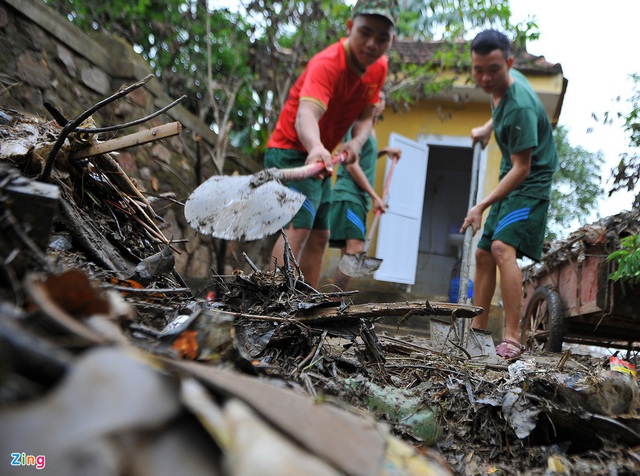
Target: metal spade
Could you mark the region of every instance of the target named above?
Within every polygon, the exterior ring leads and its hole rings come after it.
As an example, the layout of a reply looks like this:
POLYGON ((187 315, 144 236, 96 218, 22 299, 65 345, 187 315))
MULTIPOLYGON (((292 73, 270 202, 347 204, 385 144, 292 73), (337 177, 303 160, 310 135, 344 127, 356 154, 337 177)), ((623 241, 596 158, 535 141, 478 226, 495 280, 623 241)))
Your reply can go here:
MULTIPOLYGON (((340 271, 346 275, 352 277, 365 277, 373 275, 375 271, 379 268, 383 260, 379 258, 371 257, 367 256, 376 229, 381 215, 381 210, 379 209, 375 212, 373 223, 365 241, 362 253, 352 254, 345 253, 341 258, 338 264, 340 271)), ((386 204, 386 200, 393 172, 399 158, 395 155, 392 160, 384 187, 382 199, 386 204)))
MULTIPOLYGON (((239 176, 213 176, 196 188, 186 201, 184 211, 187 222, 197 231, 221 239, 247 241, 259 239, 277 232, 291 220, 305 201, 306 196, 285 186, 281 182, 302 180, 316 175, 325 169, 323 161, 291 169, 266 169, 251 175, 239 176)), ((343 153, 333 157, 331 164, 335 165, 344 161, 347 155, 343 153)))
MULTIPOLYGON (((456 317, 454 312, 450 323, 433 317, 430 321, 430 337, 434 348, 464 349, 467 355, 472 357, 483 356, 491 358, 496 357, 495 347, 489 330, 471 329, 471 322, 469 318, 461 317, 456 317)), ((465 231, 463 245, 458 304, 469 305, 468 290, 468 281, 472 247, 473 230, 470 225, 465 231)), ((477 142, 474 146, 471 175, 471 183, 469 195, 469 209, 475 205, 477 195, 481 152, 482 148, 481 143, 477 142)))

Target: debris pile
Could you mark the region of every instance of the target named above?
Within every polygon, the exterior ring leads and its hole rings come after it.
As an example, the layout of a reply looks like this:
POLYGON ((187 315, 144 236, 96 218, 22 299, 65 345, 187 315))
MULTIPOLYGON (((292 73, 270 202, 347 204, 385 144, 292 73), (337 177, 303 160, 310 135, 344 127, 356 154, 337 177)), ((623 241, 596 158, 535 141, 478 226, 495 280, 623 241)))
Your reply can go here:
POLYGON ((640 466, 640 420, 637 376, 612 370, 608 359, 571 354, 529 354, 514 364, 490 357, 473 358, 433 347, 428 339, 379 332, 375 321, 386 316, 426 320, 432 317, 467 319, 480 313, 479 307, 446 303, 422 302, 350 304, 349 293, 321 293, 306 284, 289 250, 284 251, 286 265, 275 271, 261 271, 245 255, 253 274, 212 275, 210 284, 200 291, 189 288, 173 267, 174 246, 159 227, 153 206, 120 169, 111 153, 73 159, 75 152, 98 143, 77 142, 87 132, 69 128, 69 139, 60 142, 61 126, 3 110, 0 131, 0 198, 3 208, 0 224, 0 351, 4 365, 0 377, 0 453, 13 455, 21 473, 44 466, 53 474, 311 474, 315 475, 530 474, 633 474, 640 466), (47 180, 41 179, 57 143, 59 149, 47 180))
POLYGON ((534 263, 523 270, 525 280, 536 278, 550 268, 556 268, 571 260, 584 261, 591 248, 601 246, 608 254, 620 248, 620 238, 627 236, 640 234, 640 210, 636 210, 624 211, 616 215, 606 217, 595 222, 584 226, 572 233, 565 239, 558 239, 545 244, 543 259, 540 263, 534 263))

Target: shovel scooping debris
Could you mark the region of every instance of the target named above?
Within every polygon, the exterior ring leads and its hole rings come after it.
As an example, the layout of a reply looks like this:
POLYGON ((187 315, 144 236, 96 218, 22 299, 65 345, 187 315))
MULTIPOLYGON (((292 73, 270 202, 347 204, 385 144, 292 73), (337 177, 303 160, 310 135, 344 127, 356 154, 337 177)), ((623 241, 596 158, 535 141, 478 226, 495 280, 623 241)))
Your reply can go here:
MULTIPOLYGON (((285 169, 270 168, 251 175, 221 176, 213 176, 204 182, 190 195, 185 204, 184 211, 185 217, 190 226, 201 233, 222 239, 247 241, 256 240, 275 233, 290 221, 305 201, 304 195, 285 186, 280 182, 297 181, 316 175, 326 169, 323 162, 316 163, 295 168, 285 169)), ((346 160, 346 153, 340 153, 331 158, 333 166, 346 160)))

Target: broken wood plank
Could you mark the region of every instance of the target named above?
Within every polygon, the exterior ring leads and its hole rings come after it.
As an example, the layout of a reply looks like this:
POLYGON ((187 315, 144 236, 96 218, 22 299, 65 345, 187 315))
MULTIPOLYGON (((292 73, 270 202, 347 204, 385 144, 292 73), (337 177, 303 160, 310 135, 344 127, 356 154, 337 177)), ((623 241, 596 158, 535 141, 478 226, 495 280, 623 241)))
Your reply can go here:
POLYGON ((71 159, 79 159, 103 154, 155 141, 180 134, 182 125, 178 122, 171 123, 110 140, 81 149, 71 155, 71 159))
POLYGON ((42 250, 46 250, 54 219, 58 211, 58 204, 60 197, 60 192, 58 186, 51 184, 38 182, 16 174, 3 189, 5 196, 3 202, 3 206, 10 210, 25 232, 34 243, 42 250))
POLYGON ((354 305, 342 309, 334 307, 314 307, 300 311, 296 314, 289 317, 281 317, 234 312, 228 312, 238 318, 273 321, 278 322, 286 322, 294 320, 308 324, 331 321, 356 321, 362 318, 418 316, 455 316, 461 318, 471 318, 482 313, 482 308, 477 306, 448 303, 421 301, 414 302, 384 303, 370 303, 354 305))
POLYGON ((354 305, 342 309, 330 308, 314 308, 296 316, 296 320, 304 322, 327 320, 387 317, 420 316, 454 316, 460 318, 472 318, 482 313, 482 308, 477 306, 448 303, 421 301, 385 303, 370 303, 354 305))

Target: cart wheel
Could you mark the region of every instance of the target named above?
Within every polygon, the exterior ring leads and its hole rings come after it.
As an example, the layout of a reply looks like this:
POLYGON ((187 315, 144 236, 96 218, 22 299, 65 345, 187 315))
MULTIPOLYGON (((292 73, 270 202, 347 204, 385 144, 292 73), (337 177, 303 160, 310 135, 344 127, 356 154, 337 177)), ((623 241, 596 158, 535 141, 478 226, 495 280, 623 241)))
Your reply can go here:
POLYGON ((560 352, 562 349, 562 345, 564 334, 564 319, 562 313, 562 305, 558 292, 550 286, 542 286, 535 290, 529 302, 524 316, 522 330, 526 337, 525 344, 528 348, 535 350, 543 350, 551 352, 560 352))

